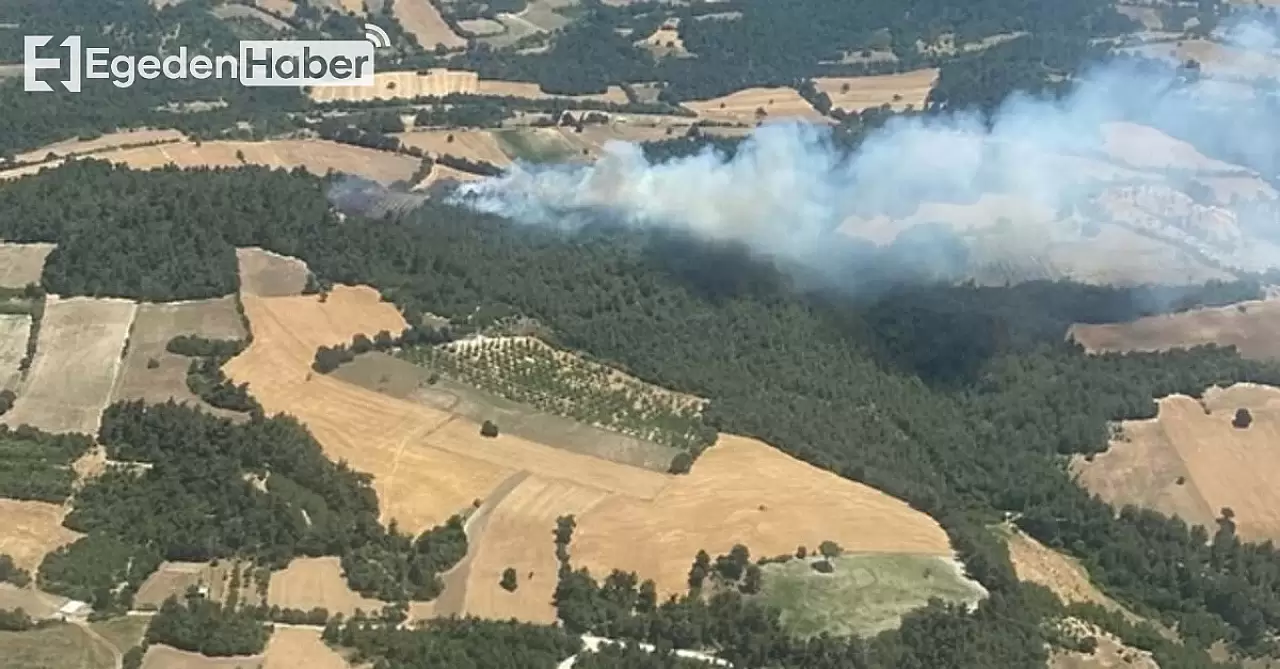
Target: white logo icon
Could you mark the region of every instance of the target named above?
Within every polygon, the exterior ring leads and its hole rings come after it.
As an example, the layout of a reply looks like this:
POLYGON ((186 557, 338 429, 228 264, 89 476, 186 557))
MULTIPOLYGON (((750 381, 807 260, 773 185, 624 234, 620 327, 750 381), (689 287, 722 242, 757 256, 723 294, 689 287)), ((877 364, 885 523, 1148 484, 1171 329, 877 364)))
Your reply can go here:
POLYGON ((391 39, 385 30, 375 24, 367 23, 363 25, 365 32, 365 39, 372 43, 375 49, 391 47, 391 39))

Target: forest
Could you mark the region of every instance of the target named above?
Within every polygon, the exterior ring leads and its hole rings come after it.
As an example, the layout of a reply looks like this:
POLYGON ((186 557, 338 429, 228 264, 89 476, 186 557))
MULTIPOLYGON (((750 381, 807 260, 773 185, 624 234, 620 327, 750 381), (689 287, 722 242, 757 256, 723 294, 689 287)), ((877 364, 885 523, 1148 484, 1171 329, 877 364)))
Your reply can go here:
MULTIPOLYGON (((81 435, 57 435, 47 434, 25 425, 15 429, 0 424, 0 497, 60 503, 70 495, 75 477, 70 465, 88 451, 92 444, 91 440, 81 435)), ((0 580, 4 580, 3 569, 0 569, 0 580)))

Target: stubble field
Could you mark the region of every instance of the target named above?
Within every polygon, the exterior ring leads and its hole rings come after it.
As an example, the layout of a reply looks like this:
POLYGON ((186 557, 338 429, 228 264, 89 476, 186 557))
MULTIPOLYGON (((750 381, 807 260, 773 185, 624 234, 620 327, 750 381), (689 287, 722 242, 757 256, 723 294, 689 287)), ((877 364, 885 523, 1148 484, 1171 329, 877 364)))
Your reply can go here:
POLYGON ((309 270, 305 263, 298 259, 273 253, 253 246, 252 248, 240 248, 236 251, 238 270, 242 293, 264 297, 275 297, 301 294, 306 285, 309 270))
MULTIPOLYGON (((418 148, 431 155, 445 154, 473 160, 485 161, 500 166, 511 164, 511 159, 503 150, 492 132, 484 130, 423 130, 395 134, 405 146, 418 148)), ((439 169, 446 166, 437 164, 433 169, 439 169)))
POLYGON ((173 303, 139 305, 129 336, 128 347, 119 377, 112 394, 112 401, 139 399, 152 403, 162 403, 171 399, 191 405, 197 405, 220 415, 231 415, 235 413, 215 409, 204 404, 186 386, 186 373, 190 358, 170 353, 166 349, 167 342, 178 335, 195 335, 210 339, 242 339, 245 333, 232 296, 213 299, 173 303), (149 367, 153 360, 159 366, 149 367))
MULTIPOLYGON (((0 664, 7 669, 113 669, 114 662, 111 650, 96 640, 82 627, 72 624, 58 624, 44 629, 21 632, 0 631, 0 664)), ((175 666, 152 665, 149 669, 180 669, 175 666)))
POLYGON ((83 535, 61 526, 67 510, 64 506, 42 502, 16 500, 0 498, 0 518, 5 519, 0 529, 0 553, 10 555, 18 567, 34 573, 46 554, 62 546, 72 543, 83 535))
POLYGON ((30 332, 31 317, 24 314, 0 314, 0 390, 16 390, 21 378, 20 363, 25 355, 30 332))
POLYGON ((798 118, 821 123, 825 118, 819 113, 792 88, 779 87, 775 88, 750 88, 708 100, 684 102, 683 106, 695 111, 699 117, 716 121, 753 124, 759 120, 785 118, 798 118), (763 110, 765 116, 758 116, 758 110, 763 110))
POLYGON ((938 69, 929 68, 893 74, 857 77, 821 77, 813 79, 818 90, 828 95, 834 108, 855 112, 888 104, 895 110, 904 110, 909 104, 915 109, 923 109, 929 92, 938 76, 938 69))
POLYGON ((33 283, 39 284, 47 255, 54 249, 54 244, 44 243, 20 243, 0 242, 0 288, 20 288, 33 283))
POLYGON ((1201 401, 1179 394, 1161 399, 1156 419, 1123 423, 1123 437, 1112 441, 1107 452, 1096 455, 1091 462, 1078 457, 1071 465, 1082 485, 1116 506, 1131 504, 1151 508, 1215 530, 1214 521, 1226 507, 1234 512, 1237 534, 1246 540, 1280 540, 1280 492, 1273 486, 1280 464, 1280 389, 1250 384, 1238 384, 1227 389, 1209 388, 1201 401), (1247 408, 1253 416, 1253 423, 1245 430, 1231 426, 1237 408, 1247 408))
POLYGON ((351 666, 338 654, 323 643, 318 630, 294 628, 277 628, 272 635, 266 649, 263 669, 347 669, 351 666))
POLYGON ((307 610, 321 606, 332 614, 341 613, 349 617, 358 609, 368 613, 380 611, 385 604, 378 600, 366 598, 349 588, 342 574, 340 559, 336 557, 305 558, 301 557, 293 559, 287 568, 272 573, 267 596, 268 605, 307 610))
POLYGON ((2 418, 10 426, 29 424, 49 432, 76 432, 96 435, 102 411, 108 404, 120 365, 122 349, 136 310, 136 303, 117 299, 65 298, 48 296, 35 356, 25 385, 12 410, 2 418))
POLYGON ((430 0, 396 0, 391 7, 394 15, 409 33, 413 35, 421 46, 428 51, 433 51, 438 44, 448 49, 461 48, 467 44, 466 40, 452 31, 430 0))
POLYGON ((242 656, 214 658, 191 652, 183 651, 161 644, 153 644, 148 649, 144 657, 141 669, 260 669, 263 663, 263 656, 242 656))
POLYGON ((1204 308, 1173 314, 1164 314, 1122 323, 1073 325, 1068 334, 1091 352, 1163 351, 1175 348, 1186 348, 1213 343, 1223 346, 1236 346, 1242 356, 1257 359, 1280 358, 1280 340, 1274 334, 1280 327, 1280 300, 1261 300, 1220 307, 1204 308))

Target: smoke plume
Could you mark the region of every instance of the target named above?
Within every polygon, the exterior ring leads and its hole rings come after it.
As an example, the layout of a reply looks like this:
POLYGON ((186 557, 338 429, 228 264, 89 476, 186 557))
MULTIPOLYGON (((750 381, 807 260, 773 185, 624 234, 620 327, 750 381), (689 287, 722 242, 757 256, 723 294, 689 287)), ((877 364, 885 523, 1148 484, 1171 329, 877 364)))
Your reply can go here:
MULTIPOLYGON (((1252 244, 1240 235, 1259 234, 1258 212, 1242 205, 1240 196, 1206 194, 1203 178, 1242 178, 1260 186, 1243 200, 1269 202, 1277 196, 1267 183, 1280 179, 1280 136, 1270 113, 1277 69, 1276 31, 1254 21, 1227 27, 1218 59, 1204 65, 1200 81, 1172 67, 1153 67, 1149 61, 1121 56, 1086 70, 1068 95, 1055 100, 1015 94, 989 117, 960 113, 895 118, 867 137, 853 154, 838 150, 825 127, 799 123, 766 123, 755 130, 731 157, 712 150, 686 157, 651 163, 637 144, 610 142, 593 165, 517 165, 504 175, 465 185, 453 196, 457 202, 529 224, 570 227, 602 213, 632 225, 683 230, 706 240, 742 242, 759 255, 803 262, 818 254, 835 228, 885 244, 902 231, 901 221, 940 222, 963 233, 1004 220, 1043 243, 1058 234, 1078 237, 1091 220, 1144 228, 1233 266, 1254 269, 1280 259, 1280 247, 1252 244), (1159 183, 1163 195, 1178 200, 1147 219, 1117 220, 1129 216, 1097 205, 1105 193, 1159 183), (966 223, 943 219, 928 203, 972 204, 979 202, 1006 202, 966 223), (1200 230, 1195 207, 1220 210, 1242 234, 1200 230)), ((1141 193, 1125 191, 1115 197, 1141 199, 1141 193)))

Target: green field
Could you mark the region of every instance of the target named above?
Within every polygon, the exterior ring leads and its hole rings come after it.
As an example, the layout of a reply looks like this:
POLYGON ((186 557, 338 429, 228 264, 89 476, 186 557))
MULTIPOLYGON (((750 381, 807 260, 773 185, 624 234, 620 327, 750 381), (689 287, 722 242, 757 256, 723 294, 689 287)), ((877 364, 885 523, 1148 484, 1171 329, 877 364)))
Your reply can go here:
POLYGON ((134 616, 127 616, 91 623, 90 626, 93 630, 110 642, 122 653, 139 644, 150 621, 150 617, 134 616))
POLYGON ((985 595, 979 585, 962 577, 948 559, 930 556, 896 555, 847 555, 831 560, 835 568, 831 575, 815 572, 807 560, 795 560, 765 566, 761 599, 782 611, 781 622, 788 632, 802 638, 809 638, 820 634, 869 636, 898 626, 903 614, 923 606, 932 598, 953 602, 976 602, 985 595))
POLYGON ((24 632, 0 632, 0 665, 5 669, 110 669, 114 664, 114 659, 108 649, 93 639, 80 628, 71 624, 58 624, 47 628, 24 632))
POLYGON ((533 163, 556 163, 568 161, 576 157, 573 147, 557 135, 539 134, 536 129, 517 128, 494 131, 494 135, 504 152, 516 159, 533 163))

